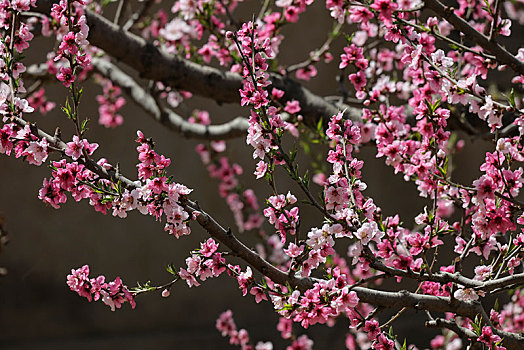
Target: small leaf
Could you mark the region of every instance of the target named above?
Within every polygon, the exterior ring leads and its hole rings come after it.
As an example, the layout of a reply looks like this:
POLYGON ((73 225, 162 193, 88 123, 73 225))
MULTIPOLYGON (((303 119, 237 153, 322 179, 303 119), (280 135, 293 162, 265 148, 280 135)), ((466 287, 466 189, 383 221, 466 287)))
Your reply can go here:
POLYGON ((84 133, 88 131, 87 125, 89 121, 89 119, 85 119, 85 121, 84 119, 81 125, 81 133, 84 133))
POLYGON ((166 270, 166 271, 173 275, 177 276, 178 274, 177 270, 176 272, 176 267, 174 265, 171 264, 167 265, 166 270))
POLYGON ((77 92, 76 98, 76 102, 79 103, 82 95, 83 93, 83 88, 79 88, 81 89, 77 92))
POLYGON ((517 109, 517 107, 515 101, 515 93, 513 87, 510 92, 510 96, 509 101, 510 105, 515 109, 517 109))

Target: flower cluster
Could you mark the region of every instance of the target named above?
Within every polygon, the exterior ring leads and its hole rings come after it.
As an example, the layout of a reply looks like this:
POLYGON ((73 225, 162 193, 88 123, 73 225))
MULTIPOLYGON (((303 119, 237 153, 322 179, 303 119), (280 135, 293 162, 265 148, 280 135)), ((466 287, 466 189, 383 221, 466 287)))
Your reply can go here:
POLYGON ((180 268, 178 275, 184 280, 185 280, 189 287, 201 285, 196 278, 198 277, 202 282, 209 278, 220 276, 226 269, 226 265, 225 260, 220 252, 217 253, 218 245, 211 237, 207 241, 201 244, 201 248, 186 259, 187 269, 180 268))
MULTIPOLYGON (((225 337, 229 337, 230 344, 237 345, 243 350, 273 350, 273 344, 270 342, 264 342, 260 341, 254 346, 250 344, 249 333, 244 329, 238 329, 233 318, 233 314, 231 310, 227 310, 220 315, 216 322, 216 329, 225 337)), ((294 339, 290 345, 286 347, 286 350, 312 350, 315 343, 304 334, 294 339)), ((282 317, 277 328, 282 331, 282 339, 288 339, 291 337, 291 333, 290 324, 282 322, 282 317)))
POLYGON ((88 185, 89 181, 94 180, 95 176, 92 172, 85 168, 85 166, 76 162, 69 163, 64 159, 52 162, 52 172, 50 180, 44 179, 43 185, 39 192, 39 197, 44 203, 48 204, 54 208, 59 209, 60 205, 67 201, 66 193, 70 193, 73 198, 77 201, 88 198, 97 211, 105 212, 108 206, 96 201, 99 197, 97 193, 93 191, 88 185))
POLYGON ((358 315, 354 309, 358 304, 359 299, 354 291, 350 291, 345 280, 345 276, 339 276, 324 282, 316 283, 313 288, 308 290, 302 295, 297 291, 293 291, 289 297, 285 298, 276 296, 272 296, 272 300, 276 308, 281 309, 280 314, 300 323, 302 327, 306 328, 317 323, 323 324, 342 313, 346 314, 352 324, 358 323, 358 315))
MULTIPOLYGON (((231 310, 227 310, 220 315, 216 322, 216 326, 217 330, 221 333, 223 337, 229 337, 230 344, 236 345, 240 346, 242 350, 253 350, 253 346, 249 344, 250 339, 247 330, 243 329, 238 330, 233 318, 233 314, 231 310)), ((267 348, 257 345, 256 350, 262 350, 267 348)), ((271 347, 268 349, 272 349, 272 345, 271 347)))
MULTIPOLYGON (((262 223, 262 218, 259 212, 259 207, 256 195, 252 189, 245 189, 239 182, 239 176, 243 173, 243 169, 238 163, 230 164, 228 157, 224 155, 227 147, 225 141, 211 141, 208 145, 202 144, 197 145, 196 150, 207 169, 211 177, 219 180, 218 190, 221 197, 225 199, 234 216, 235 222, 240 232, 248 231, 261 228, 262 223)), ((188 120, 192 123, 206 125, 211 123, 208 111, 194 111, 193 116, 188 120)))
POLYGON ((96 97, 97 101, 99 104, 98 113, 99 111, 99 124, 103 125, 107 127, 115 128, 123 123, 123 119, 122 115, 118 114, 118 110, 121 109, 126 102, 125 99, 121 96, 121 91, 119 87, 115 85, 109 80, 103 80, 103 94, 96 97))
POLYGON ((264 209, 264 216, 267 217, 270 224, 274 225, 276 232, 280 235, 282 243, 285 243, 287 234, 295 235, 299 222, 299 208, 295 206, 288 210, 286 207, 295 204, 297 200, 289 191, 287 195, 280 194, 275 196, 270 196, 267 200, 268 208, 264 209))
POLYGON ((75 81, 77 76, 80 72, 78 70, 85 72, 91 68, 91 60, 90 55, 86 52, 86 48, 89 43, 87 39, 89 31, 85 14, 85 3, 83 0, 70 2, 66 0, 62 0, 58 3, 53 5, 51 12, 51 16, 58 25, 57 31, 62 36, 60 44, 54 60, 56 62, 61 61, 56 77, 66 87, 70 87, 75 81))
POLYGON ((78 269, 72 269, 71 274, 67 276, 67 283, 71 290, 76 292, 81 296, 87 298, 89 302, 94 301, 102 300, 102 302, 110 307, 112 311, 120 308, 124 303, 128 302, 134 310, 136 304, 133 296, 122 282, 119 276, 113 282, 105 282, 105 276, 102 275, 95 278, 89 278, 89 265, 85 265, 78 269))
MULTIPOLYGON (((151 215, 160 220, 163 215, 166 219, 165 230, 176 237, 189 234, 190 230, 187 224, 189 220, 189 215, 178 202, 183 197, 192 191, 184 185, 173 182, 165 176, 165 168, 170 165, 170 160, 154 151, 152 145, 152 141, 146 139, 140 130, 137 138, 140 164, 138 166, 139 181, 125 188, 115 183, 109 179, 101 178, 83 165, 90 160, 85 159, 84 155, 91 156, 99 145, 89 143, 86 139, 80 139, 75 135, 72 142, 67 143, 63 153, 75 160, 81 158, 82 162, 68 162, 64 159, 53 162, 51 178, 45 180, 42 188, 39 193, 39 198, 56 208, 67 200, 66 193, 70 193, 76 201, 87 198, 96 211, 106 214, 109 209, 114 216, 125 218, 130 210, 136 210, 145 215, 151 215)), ((37 149, 38 142, 34 142, 30 155, 41 163, 43 157, 47 157, 44 147, 46 143, 40 146, 42 150, 38 154, 37 149)), ((96 165, 108 171, 116 170, 103 158, 96 165)))
POLYGON ((44 88, 40 88, 40 89, 36 91, 27 99, 29 104, 33 109, 37 110, 44 115, 53 110, 56 105, 54 102, 50 101, 49 102, 45 96, 45 90, 44 88))

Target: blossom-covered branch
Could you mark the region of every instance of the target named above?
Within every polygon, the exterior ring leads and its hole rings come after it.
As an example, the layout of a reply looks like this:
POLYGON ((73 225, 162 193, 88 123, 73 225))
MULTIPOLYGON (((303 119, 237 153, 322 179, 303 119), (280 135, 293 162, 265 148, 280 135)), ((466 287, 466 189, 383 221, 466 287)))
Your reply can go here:
MULTIPOLYGON (((438 0, 424 0, 425 5, 441 17, 448 21, 465 35, 466 37, 471 38, 479 45, 486 50, 496 56, 496 59, 502 63, 506 64, 520 74, 524 74, 524 61, 513 55, 493 39, 495 37, 487 37, 473 27, 461 17, 456 15, 453 8, 443 4, 438 0)), ((497 13, 497 19, 499 14, 497 13)))
MULTIPOLYGON (((189 61, 175 55, 171 55, 147 42, 143 39, 129 32, 124 31, 108 20, 88 10, 86 14, 90 29, 89 39, 92 45, 99 47, 112 57, 136 70, 141 78, 162 82, 175 88, 181 88, 201 96, 210 98, 219 103, 238 103, 240 99, 238 92, 242 85, 242 80, 239 75, 189 61)), ((299 101, 307 124, 315 126, 319 120, 337 112, 337 107, 327 102, 321 97, 316 95, 295 81, 273 73, 271 78, 275 87, 286 92, 284 101, 294 99, 299 101)), ((48 13, 53 3, 49 0, 38 0, 35 10, 42 13, 48 13)), ((356 109, 352 114, 355 119, 359 119, 359 113, 356 109)))

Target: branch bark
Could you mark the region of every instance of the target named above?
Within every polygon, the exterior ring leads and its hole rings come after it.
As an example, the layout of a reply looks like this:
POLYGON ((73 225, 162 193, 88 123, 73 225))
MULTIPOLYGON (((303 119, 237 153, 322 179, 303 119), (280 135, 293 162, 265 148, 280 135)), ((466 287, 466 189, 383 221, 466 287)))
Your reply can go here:
POLYGON ((524 273, 516 274, 491 280, 483 281, 475 280, 456 273, 450 273, 442 271, 437 273, 433 273, 432 276, 421 274, 411 271, 401 270, 393 267, 387 266, 381 262, 375 259, 370 261, 370 266, 391 276, 399 276, 412 279, 419 281, 428 281, 437 282, 443 284, 452 283, 456 283, 465 287, 472 288, 476 290, 481 290, 487 293, 497 289, 506 287, 524 285, 524 273))
POLYGON ((467 37, 472 39, 485 50, 491 52, 500 62, 508 65, 515 71, 521 74, 524 74, 524 63, 518 59, 498 43, 490 39, 475 29, 467 22, 462 18, 456 15, 453 8, 443 4, 438 0, 425 0, 425 5, 439 16, 443 18, 453 25, 458 30, 462 32, 467 37))

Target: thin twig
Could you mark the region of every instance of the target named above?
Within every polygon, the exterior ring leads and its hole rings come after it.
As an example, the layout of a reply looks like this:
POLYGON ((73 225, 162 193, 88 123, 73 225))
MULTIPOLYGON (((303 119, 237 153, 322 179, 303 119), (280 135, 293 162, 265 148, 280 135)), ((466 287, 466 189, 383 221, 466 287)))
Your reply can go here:
POLYGON ((113 20, 113 23, 117 25, 118 25, 120 20, 124 5, 126 0, 120 0, 118 4, 118 6, 116 10, 115 16, 113 20))

